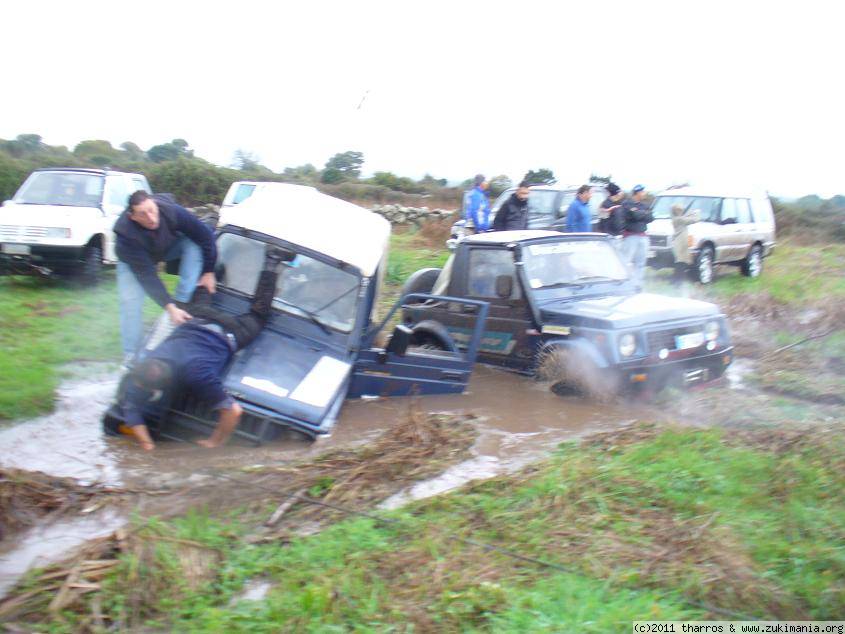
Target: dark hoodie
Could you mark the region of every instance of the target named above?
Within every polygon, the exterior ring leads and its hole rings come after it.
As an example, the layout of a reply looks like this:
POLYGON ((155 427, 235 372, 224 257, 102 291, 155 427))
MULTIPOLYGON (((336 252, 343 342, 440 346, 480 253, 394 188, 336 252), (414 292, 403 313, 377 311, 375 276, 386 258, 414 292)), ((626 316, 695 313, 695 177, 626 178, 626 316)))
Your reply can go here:
POLYGON ((118 259, 129 266, 147 294, 162 307, 173 301, 157 274, 156 265, 163 260, 170 249, 183 235, 201 247, 203 258, 202 273, 213 272, 216 258, 216 248, 213 233, 198 219, 183 207, 155 194, 153 197, 159 209, 160 217, 159 226, 154 230, 147 229, 129 218, 129 210, 124 211, 115 224, 114 229, 116 236, 116 252, 118 259))
POLYGON ((527 229, 528 225, 528 200, 520 200, 514 192, 502 205, 498 211, 494 220, 492 227, 494 231, 521 230, 527 229))

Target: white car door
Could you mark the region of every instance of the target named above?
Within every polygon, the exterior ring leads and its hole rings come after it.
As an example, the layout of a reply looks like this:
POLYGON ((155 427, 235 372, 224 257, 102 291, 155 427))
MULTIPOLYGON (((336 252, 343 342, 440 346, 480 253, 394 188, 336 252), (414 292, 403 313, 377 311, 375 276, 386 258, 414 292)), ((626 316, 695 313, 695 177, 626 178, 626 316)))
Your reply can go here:
POLYGON ((117 258, 115 252, 115 237, 113 231, 113 226, 120 215, 125 209, 129 198, 131 185, 128 175, 122 174, 112 174, 107 177, 103 201, 102 233, 105 237, 104 242, 104 259, 108 262, 115 262, 117 258))

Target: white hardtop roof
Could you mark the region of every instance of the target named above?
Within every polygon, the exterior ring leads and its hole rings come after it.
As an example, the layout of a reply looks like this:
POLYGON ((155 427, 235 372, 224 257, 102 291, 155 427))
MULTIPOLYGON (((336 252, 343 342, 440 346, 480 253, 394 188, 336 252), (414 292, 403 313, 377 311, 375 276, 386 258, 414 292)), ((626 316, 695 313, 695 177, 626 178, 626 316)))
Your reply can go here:
POLYGON ((767 193, 762 191, 747 190, 732 188, 692 186, 667 189, 655 195, 657 196, 682 196, 732 198, 752 198, 767 197, 767 193))
POLYGON ((469 236, 463 240, 474 243, 495 244, 500 244, 526 241, 540 238, 553 237, 559 238, 577 236, 589 236, 606 238, 606 234, 600 233, 564 233, 555 231, 539 230, 516 230, 512 231, 500 231, 488 232, 469 236))
POLYGON ((278 187, 262 188, 227 213, 226 222, 232 225, 269 235, 312 250, 355 266, 366 276, 372 276, 386 253, 390 234, 390 223, 380 216, 361 207, 319 192, 315 188, 289 184, 278 184, 278 187))

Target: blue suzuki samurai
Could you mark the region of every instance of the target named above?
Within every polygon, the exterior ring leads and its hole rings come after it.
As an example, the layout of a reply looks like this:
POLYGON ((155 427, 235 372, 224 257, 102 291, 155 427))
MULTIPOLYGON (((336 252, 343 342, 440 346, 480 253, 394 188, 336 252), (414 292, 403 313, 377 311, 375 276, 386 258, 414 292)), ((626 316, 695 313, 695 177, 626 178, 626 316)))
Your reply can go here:
MULTIPOLYGON (((268 248, 279 247, 295 255, 280 274, 271 318, 256 340, 235 355, 225 373, 223 385, 245 411, 235 434, 255 442, 270 439, 281 430, 291 430, 311 438, 331 432, 346 397, 458 393, 467 387, 489 305, 483 300, 419 296, 410 300, 454 302, 474 311, 464 350, 443 352, 414 344, 414 329, 399 323, 389 337, 379 336, 399 307, 398 303, 380 322, 375 320, 381 281, 386 268, 390 225, 385 219, 362 208, 302 186, 275 184, 266 191, 248 198, 225 217, 217 233, 217 291, 213 296, 214 305, 235 315, 246 311, 268 248), (375 344, 386 339, 384 348, 375 344)), ((207 433, 215 424, 208 406, 179 393, 168 395, 168 405, 144 413, 149 429, 163 437, 174 436, 180 428, 207 433)), ((173 328, 164 314, 153 327, 136 361, 158 345, 173 328)), ((114 405, 104 417, 105 429, 113 431, 121 425, 119 405, 114 405)))
MULTIPOLYGON (((461 239, 443 269, 424 269, 413 274, 405 284, 404 293, 425 292, 491 303, 478 355, 479 361, 530 374, 539 374, 561 385, 594 395, 608 394, 649 387, 658 390, 670 382, 689 385, 719 378, 733 359, 733 349, 725 316, 711 303, 636 291, 612 238, 600 233, 564 234, 550 231, 528 230, 484 233, 461 239)), ((477 308, 446 299, 429 299, 408 304, 403 311, 403 322, 413 329, 418 342, 450 351, 474 344, 477 308)))

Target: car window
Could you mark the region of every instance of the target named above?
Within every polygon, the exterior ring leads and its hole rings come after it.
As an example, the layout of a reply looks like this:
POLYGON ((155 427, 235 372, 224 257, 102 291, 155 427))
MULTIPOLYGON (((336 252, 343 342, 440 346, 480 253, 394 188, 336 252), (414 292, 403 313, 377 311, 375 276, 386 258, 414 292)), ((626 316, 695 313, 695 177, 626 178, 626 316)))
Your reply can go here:
POLYGON ((736 199, 737 217, 739 223, 749 223, 753 222, 751 211, 748 199, 738 198, 740 199, 736 199))
POLYGON ((75 172, 36 172, 26 181, 14 198, 15 202, 27 204, 42 204, 85 207, 97 207, 101 204, 104 181, 104 176, 96 174, 90 174, 75 172))
POLYGON ((616 249, 608 241, 590 240, 572 240, 559 242, 546 242, 528 245, 522 252, 525 263, 525 271, 530 287, 535 289, 581 283, 607 281, 620 281, 628 278, 627 269, 621 260, 616 249))
POLYGON ((127 186, 126 181, 122 176, 113 176, 108 178, 108 203, 112 205, 124 208, 127 206, 130 193, 127 186))
POLYGON ((238 187, 232 200, 232 204, 236 205, 242 202, 248 198, 253 194, 256 187, 257 186, 253 185, 243 184, 238 187))
POLYGON ((730 198, 725 198, 722 203, 720 219, 722 223, 726 223, 726 221, 730 221, 732 218, 735 223, 737 220, 737 210, 736 199, 730 198))
MULTIPOLYGON (((325 325, 344 332, 349 332, 354 324, 360 282, 357 276, 302 254, 297 254, 296 259, 288 266, 284 266, 278 280, 274 308, 292 314, 301 314, 305 311, 312 312, 325 325)), ((218 281, 220 286, 248 295, 253 295, 258 278, 263 266, 267 243, 226 232, 220 235, 217 242, 218 252, 218 281)))
POLYGON ((511 296, 507 299, 517 299, 522 295, 516 279, 516 271, 512 251, 500 249, 471 249, 469 259, 468 294, 473 297, 484 298, 498 298, 496 291, 496 277, 502 275, 510 275, 513 279, 511 296))
POLYGON ((528 208, 529 216, 553 216, 556 211, 554 203, 558 193, 557 191, 543 190, 531 190, 529 194, 528 203, 528 208))
POLYGON ((140 190, 146 191, 147 193, 151 193, 149 186, 145 179, 137 177, 133 177, 132 180, 133 193, 140 190))
POLYGON ((656 197, 651 209, 654 218, 662 218, 666 219, 671 218, 671 208, 678 203, 685 211, 698 210, 701 222, 717 222, 719 215, 719 210, 721 206, 721 199, 716 197, 671 196, 660 196, 656 197))

